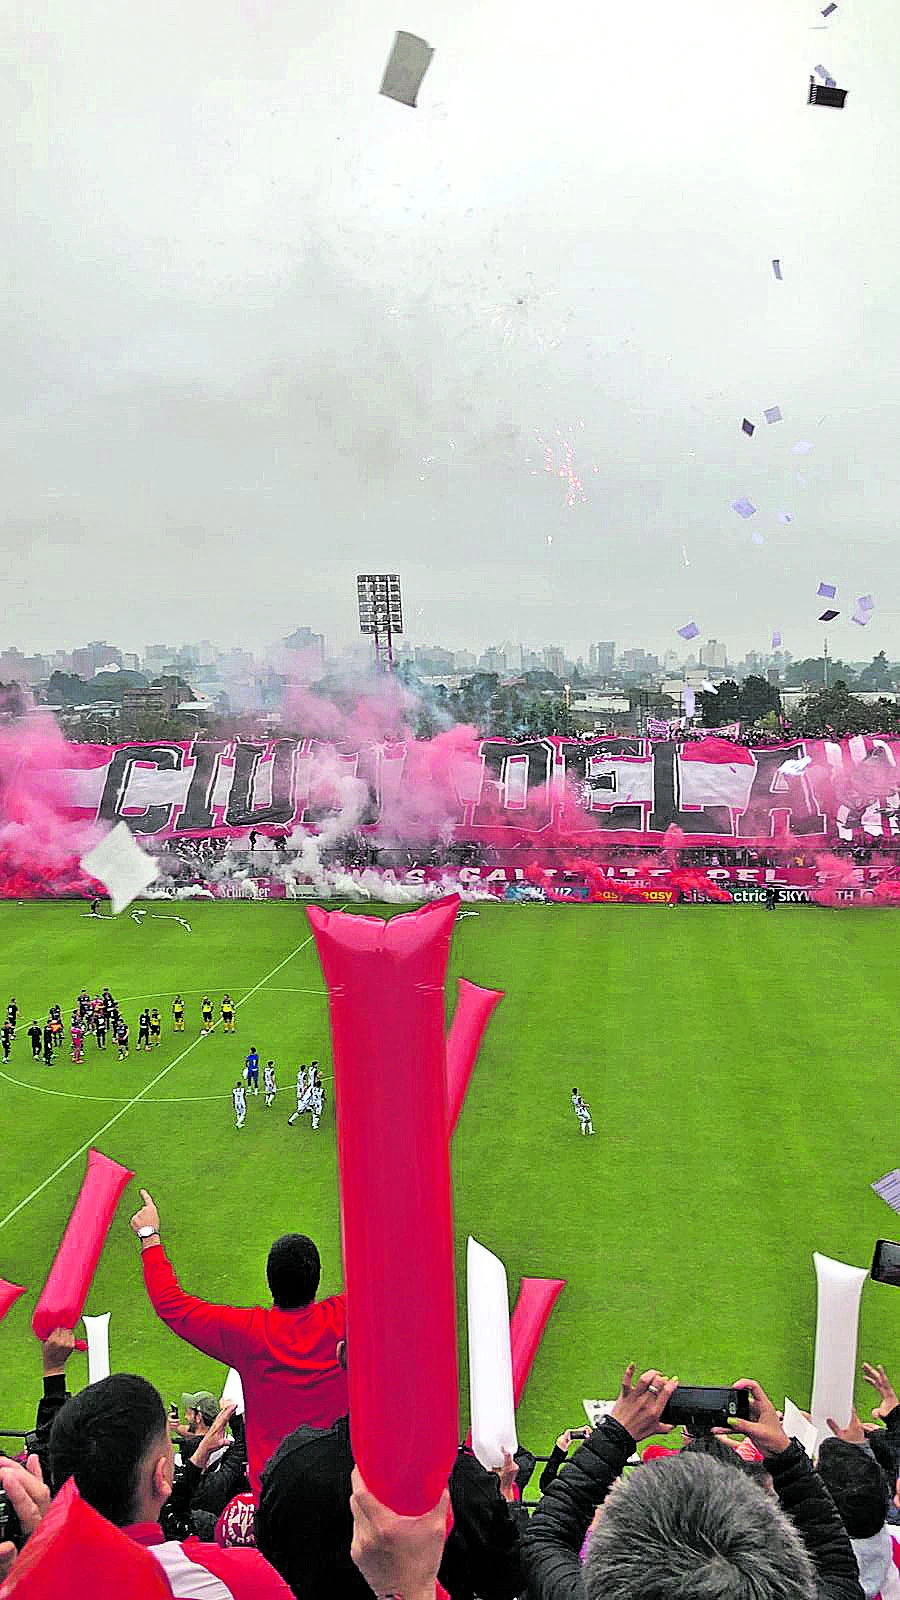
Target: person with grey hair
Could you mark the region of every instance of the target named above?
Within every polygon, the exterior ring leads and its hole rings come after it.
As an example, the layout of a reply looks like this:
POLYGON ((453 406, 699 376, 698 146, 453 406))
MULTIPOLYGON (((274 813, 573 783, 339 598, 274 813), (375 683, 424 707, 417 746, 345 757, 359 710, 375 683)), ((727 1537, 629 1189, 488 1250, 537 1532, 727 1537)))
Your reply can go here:
POLYGON ((678 1383, 652 1368, 636 1380, 630 1363, 615 1406, 547 1490, 522 1537, 521 1554, 530 1600, 861 1600, 856 1560, 834 1505, 799 1444, 786 1436, 774 1407, 758 1383, 742 1379, 737 1386, 749 1391, 751 1418, 731 1425, 751 1438, 763 1456, 774 1486, 772 1495, 748 1479, 739 1466, 699 1452, 642 1464, 623 1479, 623 1469, 638 1442, 664 1431, 660 1418, 678 1383), (583 1569, 579 1554, 593 1519, 593 1528, 583 1569))

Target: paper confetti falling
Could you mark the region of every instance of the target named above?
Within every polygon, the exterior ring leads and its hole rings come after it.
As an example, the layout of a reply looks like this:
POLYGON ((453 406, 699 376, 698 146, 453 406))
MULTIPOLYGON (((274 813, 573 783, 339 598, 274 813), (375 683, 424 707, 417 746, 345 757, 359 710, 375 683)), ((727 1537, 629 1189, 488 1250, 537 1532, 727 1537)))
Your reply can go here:
POLYGON ((742 497, 732 503, 732 507, 743 519, 747 519, 755 514, 757 509, 747 497, 742 497))
POLYGON ((816 591, 817 597, 832 599, 836 596, 836 585, 825 582, 820 582, 816 591))
POLYGON ((783 281, 783 274, 780 259, 774 258, 772 262, 773 273, 777 281, 783 281))
POLYGON ((676 630, 679 636, 686 640, 690 640, 698 636, 700 629, 693 620, 684 626, 676 630))
POLYGON ((871 1189, 881 1197, 896 1212, 900 1215, 900 1169, 893 1169, 882 1178, 870 1185, 871 1189))
POLYGON ((120 822, 96 846, 81 858, 80 865, 85 873, 103 883, 109 892, 113 914, 119 914, 157 878, 159 869, 156 861, 140 849, 126 823, 120 822))
POLYGON ((773 631, 771 641, 771 646, 773 650, 781 647, 782 641, 782 634, 778 631, 773 631))
POLYGON ((380 90, 381 94, 407 106, 415 107, 417 94, 434 53, 433 49, 422 39, 405 31, 397 31, 380 90))
POLYGON ((843 109, 846 101, 848 91, 837 88, 834 80, 827 80, 825 84, 816 84, 814 78, 810 77, 808 104, 843 109))
POLYGON ((764 410, 765 421, 769 424, 776 423, 782 421, 782 413, 778 405, 764 410))
POLYGON ((742 421, 742 430, 748 437, 752 437, 755 431, 755 425, 745 417, 742 421))

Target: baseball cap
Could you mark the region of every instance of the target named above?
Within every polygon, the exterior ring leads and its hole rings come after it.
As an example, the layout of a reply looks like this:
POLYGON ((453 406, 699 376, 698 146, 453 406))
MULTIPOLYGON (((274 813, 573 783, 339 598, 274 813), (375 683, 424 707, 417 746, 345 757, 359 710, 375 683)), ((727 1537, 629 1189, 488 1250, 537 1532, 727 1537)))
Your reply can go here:
POLYGON ((182 1393, 182 1403, 185 1408, 191 1408, 198 1411, 206 1423, 210 1424, 214 1421, 220 1410, 219 1402, 210 1391, 199 1391, 195 1393, 182 1393))

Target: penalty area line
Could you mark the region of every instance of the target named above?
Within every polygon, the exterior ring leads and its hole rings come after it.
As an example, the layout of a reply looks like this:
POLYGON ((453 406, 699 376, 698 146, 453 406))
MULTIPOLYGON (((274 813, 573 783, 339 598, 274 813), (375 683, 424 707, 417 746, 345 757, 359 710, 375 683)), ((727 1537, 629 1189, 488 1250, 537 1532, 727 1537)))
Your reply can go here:
MULTIPOLYGON (((191 1053, 202 1040, 202 1034, 195 1039, 172 1061, 98 1129, 46 1178, 38 1185, 5 1216, 0 1221, 0 1232, 4 1228, 99 1139, 136 1105, 182 1061, 191 1053)), ((310 934, 234 1004, 236 1010, 250 999, 294 958, 312 943, 314 935, 310 934)))

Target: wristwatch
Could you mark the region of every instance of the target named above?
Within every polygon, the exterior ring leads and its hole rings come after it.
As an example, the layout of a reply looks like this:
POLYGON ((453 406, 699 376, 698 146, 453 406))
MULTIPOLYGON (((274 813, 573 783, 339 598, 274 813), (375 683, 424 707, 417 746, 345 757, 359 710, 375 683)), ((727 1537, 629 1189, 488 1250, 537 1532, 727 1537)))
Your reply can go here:
POLYGON ((143 1241, 153 1236, 158 1235, 159 1229, 150 1225, 144 1225, 136 1230, 137 1237, 143 1241))

